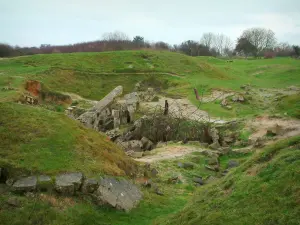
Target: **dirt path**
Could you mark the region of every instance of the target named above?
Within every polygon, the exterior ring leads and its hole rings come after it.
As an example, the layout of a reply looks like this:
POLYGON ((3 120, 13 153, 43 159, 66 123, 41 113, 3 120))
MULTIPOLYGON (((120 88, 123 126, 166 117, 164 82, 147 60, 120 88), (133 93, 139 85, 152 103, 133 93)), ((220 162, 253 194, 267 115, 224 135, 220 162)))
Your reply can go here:
POLYGON ((178 145, 178 146, 171 145, 156 149, 151 152, 154 155, 150 155, 137 159, 134 160, 147 163, 151 163, 163 160, 178 158, 181 158, 188 154, 192 153, 193 152, 201 152, 205 150, 199 147, 189 146, 182 146, 178 145))
POLYGON ((87 102, 94 106, 98 101, 94 100, 92 100, 84 98, 81 96, 77 94, 68 92, 62 92, 62 93, 70 96, 73 101, 80 100, 86 101, 87 102))
MULTIPOLYGON (((76 70, 72 69, 77 72, 89 74, 102 75, 149 75, 153 74, 158 75, 166 75, 174 77, 183 78, 185 77, 181 75, 168 72, 154 72, 156 71, 150 72, 119 72, 121 73, 113 72, 93 72, 81 70, 76 70)), ((54 67, 61 70, 70 70, 70 68, 64 68, 54 67)))

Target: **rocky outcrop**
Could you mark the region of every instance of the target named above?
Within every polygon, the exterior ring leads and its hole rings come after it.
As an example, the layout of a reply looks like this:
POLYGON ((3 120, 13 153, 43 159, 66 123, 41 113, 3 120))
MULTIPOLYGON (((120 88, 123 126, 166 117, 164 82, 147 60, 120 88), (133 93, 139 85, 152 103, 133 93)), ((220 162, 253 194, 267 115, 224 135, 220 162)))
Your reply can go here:
MULTIPOLYGON (((70 172, 57 175, 54 180, 49 176, 44 175, 23 177, 15 179, 13 178, 6 180, 7 188, 17 193, 33 194, 32 192, 39 191, 50 191, 55 190, 58 194, 70 196, 78 194, 88 195, 94 199, 98 205, 109 205, 120 210, 129 211, 138 204, 142 197, 142 193, 136 185, 125 179, 117 179, 113 177, 108 177, 100 178, 100 180, 90 178, 86 178, 81 172, 70 172)), ((157 170, 152 172, 157 174, 157 170)))
POLYGON ((115 99, 121 95, 123 91, 123 87, 122 86, 118 86, 102 99, 91 109, 79 116, 77 119, 78 120, 86 126, 90 128, 92 128, 98 131, 103 130, 103 128, 107 129, 111 124, 111 129, 113 128, 114 124, 114 123, 111 110, 109 108, 113 103, 115 99))
POLYGON ((106 177, 106 178, 101 179, 99 183, 99 187, 96 192, 97 202, 100 204, 107 204, 115 208, 127 211, 128 212, 129 211, 137 205, 142 198, 142 194, 140 190, 134 185, 130 182, 124 179, 118 180, 114 178, 110 178, 106 177))

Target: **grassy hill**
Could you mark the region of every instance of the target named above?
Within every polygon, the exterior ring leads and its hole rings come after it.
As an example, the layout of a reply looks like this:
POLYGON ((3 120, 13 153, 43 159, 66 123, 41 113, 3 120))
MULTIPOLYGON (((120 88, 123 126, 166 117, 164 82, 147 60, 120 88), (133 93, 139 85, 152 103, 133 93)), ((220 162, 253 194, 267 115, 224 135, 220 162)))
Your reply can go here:
MULTIPOLYGON (((144 81, 153 86, 160 88, 166 95, 188 97, 195 105, 199 104, 194 96, 193 88, 197 88, 201 92, 209 94, 212 89, 230 90, 241 92, 240 85, 250 84, 256 88, 285 88, 292 85, 300 85, 300 61, 290 58, 258 59, 235 59, 231 62, 211 57, 191 57, 177 53, 161 51, 122 51, 118 52, 82 53, 37 55, 0 60, 0 88, 10 85, 18 90, 0 91, 0 101, 10 101, 16 97, 22 89, 22 85, 29 79, 39 80, 52 90, 57 91, 75 93, 90 99, 99 100, 117 85, 123 85, 125 93, 131 92, 137 82, 144 81)), ((216 117, 237 117, 263 113, 268 110, 269 106, 261 107, 246 104, 235 107, 230 111, 223 108, 219 104, 210 103, 200 106, 216 117)), ((282 111, 280 106, 272 111, 282 111)), ((297 96, 292 99, 298 103, 299 99, 297 96)), ((283 105, 290 100, 287 98, 283 100, 283 105)))
POLYGON ((136 170, 134 161, 126 156, 123 151, 110 141, 108 141, 104 135, 84 127, 78 122, 71 119, 61 113, 51 111, 41 108, 13 103, 0 103, 0 167, 11 168, 12 172, 55 174, 58 172, 71 171, 81 171, 90 176, 105 174, 121 176, 128 175, 136 170))
POLYGON ((218 224, 222 225, 229 224, 258 224, 284 224, 295 225, 300 223, 300 208, 299 204, 300 178, 300 136, 279 142, 264 149, 256 154, 238 168, 216 183, 204 187, 198 190, 194 197, 186 207, 181 211, 158 224, 204 224, 218 224))

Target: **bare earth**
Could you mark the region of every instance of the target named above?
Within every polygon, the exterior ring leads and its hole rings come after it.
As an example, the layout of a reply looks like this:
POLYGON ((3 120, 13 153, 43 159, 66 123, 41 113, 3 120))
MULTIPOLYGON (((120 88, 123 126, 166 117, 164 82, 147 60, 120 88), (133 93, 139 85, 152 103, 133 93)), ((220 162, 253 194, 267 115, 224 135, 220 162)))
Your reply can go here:
POLYGON ((251 141, 252 140, 265 136, 267 132, 267 130, 277 125, 281 127, 284 131, 283 133, 276 136, 279 139, 286 138, 298 135, 300 135, 300 120, 292 119, 271 118, 270 118, 266 116, 264 117, 259 117, 249 121, 248 122, 247 126, 251 127, 255 129, 255 131, 250 137, 251 141))
POLYGON ((188 154, 192 153, 193 152, 201 152, 205 150, 199 147, 189 146, 183 146, 179 145, 177 146, 173 145, 169 145, 161 148, 156 149, 152 151, 153 155, 149 155, 142 158, 136 159, 134 160, 147 163, 151 163, 163 160, 178 158, 181 158, 188 154))

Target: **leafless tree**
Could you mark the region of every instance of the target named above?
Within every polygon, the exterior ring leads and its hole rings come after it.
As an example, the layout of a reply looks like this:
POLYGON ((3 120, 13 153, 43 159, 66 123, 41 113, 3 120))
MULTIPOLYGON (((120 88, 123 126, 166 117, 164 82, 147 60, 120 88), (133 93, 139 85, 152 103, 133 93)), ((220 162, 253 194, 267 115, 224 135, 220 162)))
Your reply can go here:
POLYGON ((272 30, 263 28, 251 28, 244 31, 243 32, 241 36, 242 38, 246 38, 249 42, 255 46, 257 50, 256 55, 257 55, 266 49, 270 49, 274 47, 276 43, 275 33, 272 30))
POLYGON ((214 39, 215 35, 213 33, 209 32, 207 33, 205 33, 203 34, 201 39, 200 42, 202 44, 210 49, 212 46, 214 39))
POLYGON ((228 50, 232 49, 233 45, 233 44, 230 38, 227 36, 223 34, 216 34, 218 35, 214 35, 213 41, 213 45, 214 47, 217 51, 219 55, 225 55, 226 52, 228 52, 228 50))
POLYGON ((103 34, 102 38, 104 39, 102 40, 109 41, 130 41, 130 39, 127 34, 123 33, 125 32, 117 31, 113 31, 115 32, 111 32, 103 34))

